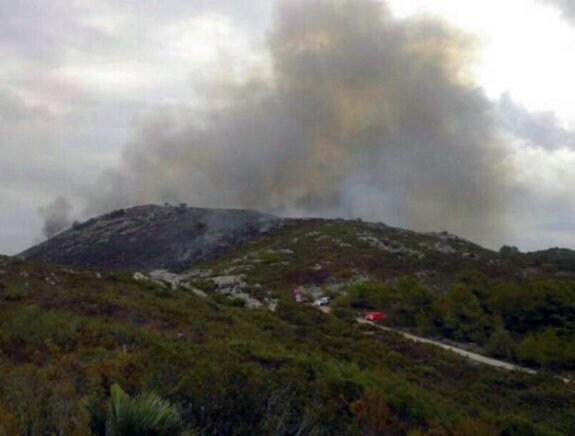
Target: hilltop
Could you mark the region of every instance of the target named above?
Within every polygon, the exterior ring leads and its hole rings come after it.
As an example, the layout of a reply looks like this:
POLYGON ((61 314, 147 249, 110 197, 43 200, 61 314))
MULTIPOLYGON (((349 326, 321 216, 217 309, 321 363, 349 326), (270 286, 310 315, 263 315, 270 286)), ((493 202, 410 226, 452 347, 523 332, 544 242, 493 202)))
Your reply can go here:
POLYGON ((345 275, 369 276, 379 280, 389 280, 405 274, 414 275, 437 286, 448 284, 455 273, 468 269, 480 270, 493 277, 550 275, 575 276, 575 251, 557 248, 521 254, 515 247, 503 246, 498 253, 444 231, 423 233, 360 220, 326 219, 287 219, 251 210, 194 208, 183 205, 146 205, 117 210, 81 223, 77 222, 69 229, 21 253, 17 257, 63 265, 115 269, 183 271, 213 259, 221 270, 240 271, 245 269, 282 271, 282 280, 288 278, 290 284, 306 281, 317 283, 345 275), (235 264, 223 267, 230 260, 235 264))
POLYGON ((177 206, 167 206, 148 205, 122 209, 75 224, 69 229, 40 244, 21 253, 19 257, 54 263, 77 266, 94 266, 117 269, 134 268, 163 268, 174 269, 184 267, 203 259, 214 256, 282 223, 281 219, 268 214, 247 210, 192 208, 183 205, 177 206))

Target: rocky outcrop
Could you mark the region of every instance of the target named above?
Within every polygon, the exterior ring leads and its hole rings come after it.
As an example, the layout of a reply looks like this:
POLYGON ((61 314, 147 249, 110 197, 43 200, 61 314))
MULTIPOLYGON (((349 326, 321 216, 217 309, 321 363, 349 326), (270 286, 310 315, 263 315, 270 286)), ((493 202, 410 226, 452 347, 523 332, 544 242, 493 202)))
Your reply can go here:
POLYGON ((21 253, 20 257, 65 265, 102 267, 116 269, 132 268, 139 269, 167 269, 172 270, 186 267, 203 260, 218 255, 283 223, 283 219, 271 215, 249 210, 191 208, 184 205, 176 206, 165 206, 147 205, 118 210, 82 223, 77 223, 70 229, 48 240, 21 253))

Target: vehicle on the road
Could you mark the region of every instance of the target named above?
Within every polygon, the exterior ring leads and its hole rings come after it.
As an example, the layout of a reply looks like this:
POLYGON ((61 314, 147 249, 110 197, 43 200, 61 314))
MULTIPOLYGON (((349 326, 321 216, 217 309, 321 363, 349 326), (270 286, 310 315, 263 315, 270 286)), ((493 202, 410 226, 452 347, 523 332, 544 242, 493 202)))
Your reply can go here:
POLYGON ((329 304, 330 302, 330 297, 326 296, 324 296, 315 300, 313 304, 316 306, 325 306, 329 304))
POLYGON ((385 314, 383 312, 377 311, 373 311, 375 312, 370 312, 365 315, 364 318, 365 320, 370 321, 377 321, 382 319, 385 318, 385 314))

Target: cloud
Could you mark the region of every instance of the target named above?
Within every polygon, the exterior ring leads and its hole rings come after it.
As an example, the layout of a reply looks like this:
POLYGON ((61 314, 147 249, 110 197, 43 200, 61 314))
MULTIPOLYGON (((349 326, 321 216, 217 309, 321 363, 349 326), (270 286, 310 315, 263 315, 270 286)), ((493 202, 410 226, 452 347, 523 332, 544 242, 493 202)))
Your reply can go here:
POLYGON ((473 40, 436 19, 420 18, 396 21, 380 2, 341 0, 285 0, 278 3, 268 41, 266 62, 238 79, 225 64, 214 78, 201 81, 202 100, 208 104, 200 109, 185 102, 169 105, 141 121, 137 134, 124 150, 121 165, 108 170, 86 199, 87 215, 133 204, 152 202, 184 202, 200 206, 247 207, 294 215, 361 216, 420 229, 445 229, 485 242, 496 240, 504 230, 503 203, 506 175, 499 165, 504 155, 498 139, 493 107, 471 80, 465 66, 473 54, 473 40))
POLYGON ((198 95, 189 84, 189 75, 209 77, 214 75, 215 65, 225 58, 242 58, 242 67, 237 69, 237 75, 252 62, 248 53, 252 39, 260 38, 267 19, 267 0, 240 6, 233 0, 188 1, 170 0, 163 2, 127 0, 120 3, 112 0, 49 1, 23 0, 16 2, 0 2, 0 45, 2 86, 0 90, 0 202, 14 205, 5 211, 0 239, 0 253, 16 253, 34 240, 34 228, 39 228, 37 208, 61 195, 75 202, 104 169, 116 162, 123 144, 127 143, 133 119, 164 103, 186 97, 201 105, 198 95), (29 235, 23 238, 22 221, 27 222, 29 235))
POLYGON ((539 0, 552 5, 558 8, 563 14, 566 19, 575 25, 575 0, 539 0))
POLYGON ((14 126, 22 123, 46 120, 50 118, 50 114, 48 109, 41 106, 29 105, 16 93, 8 89, 0 89, 0 129, 4 130, 8 128, 8 126, 14 126))
POLYGON ((510 184, 508 191, 508 205, 507 212, 509 221, 514 223, 515 233, 507 235, 507 241, 522 248, 541 249, 552 246, 569 247, 575 246, 575 224, 571 218, 575 213, 575 199, 573 195, 573 186, 575 186, 575 174, 572 169, 575 164, 575 149, 567 147, 549 149, 545 146, 540 146, 512 136, 508 140, 510 148, 506 162, 512 170, 510 184))
MULTIPOLYGON (((511 99, 490 103, 471 79, 466 67, 473 64, 475 40, 437 20, 420 18, 395 20, 380 2, 364 0, 300 1, 173 0, 73 1, 24 0, 0 4, 0 43, 2 87, 0 91, 0 196, 2 229, 0 252, 15 253, 34 241, 33 228, 40 229, 38 207, 61 195, 84 217, 131 204, 166 201, 218 207, 252 207, 282 214, 360 217, 421 230, 446 229, 497 248, 503 240, 522 246, 541 247, 546 240, 571 242, 568 216, 572 216, 571 181, 567 171, 572 160, 572 129, 558 121, 563 92, 553 101, 558 113, 530 113, 511 99)), ((529 51, 529 62, 557 49, 529 51)), ((502 81, 529 83, 530 75, 520 74, 502 81)), ((553 72, 566 77, 568 67, 553 72)), ((554 66, 553 56, 542 64, 554 66)))
POLYGON ((575 131, 571 128, 564 126, 553 112, 544 112, 530 111, 513 100, 509 94, 502 96, 496 104, 497 119, 507 148, 504 166, 509 168, 508 186, 506 190, 507 208, 506 212, 508 222, 513 223, 514 232, 506 235, 507 241, 522 248, 535 249, 547 248, 551 246, 575 246, 575 224, 571 218, 575 213, 575 198, 572 193, 575 182, 575 174, 572 170, 575 164, 575 131))
POLYGON ((531 146, 541 147, 552 150, 566 147, 575 151, 575 131, 563 126, 554 112, 534 112, 529 110, 513 101, 509 94, 504 94, 497 103, 497 118, 502 129, 531 146))

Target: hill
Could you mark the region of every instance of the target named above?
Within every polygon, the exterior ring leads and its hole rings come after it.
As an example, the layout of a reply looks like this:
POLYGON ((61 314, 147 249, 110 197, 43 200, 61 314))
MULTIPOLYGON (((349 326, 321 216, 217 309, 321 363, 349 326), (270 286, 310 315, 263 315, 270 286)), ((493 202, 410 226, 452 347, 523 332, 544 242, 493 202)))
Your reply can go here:
POLYGON ((20 257, 54 263, 77 266, 95 266, 118 269, 129 268, 162 268, 177 269, 218 254, 281 223, 281 219, 267 214, 246 210, 191 208, 184 205, 176 206, 165 206, 147 205, 123 209, 80 223, 48 240, 21 253, 20 257))
POLYGON ((550 435, 575 433, 573 384, 561 380, 575 374, 575 282, 568 249, 524 254, 509 246, 495 252, 447 233, 419 233, 358 220, 280 219, 255 212, 145 206, 117 212, 86 222, 27 252, 29 257, 48 254, 65 265, 54 265, 16 258, 0 258, 0 370, 6 381, 0 389, 0 434, 27 434, 85 434, 89 421, 82 403, 88 397, 104 403, 114 382, 130 393, 153 390, 177 406, 189 428, 200 434, 349 434, 550 435), (437 347, 409 342, 396 332, 407 332, 533 368, 538 374, 508 372, 472 363, 437 347), (373 309, 387 314, 380 324, 391 331, 357 323, 357 318, 373 309), (331 305, 322 311, 310 304, 320 296, 330 296, 331 305), (196 227, 206 215, 218 218, 200 232, 196 227), (298 287, 304 302, 295 303, 291 292, 298 287), (185 228, 192 229, 190 238, 177 236, 185 228), (101 262, 105 268, 86 269, 101 262))

